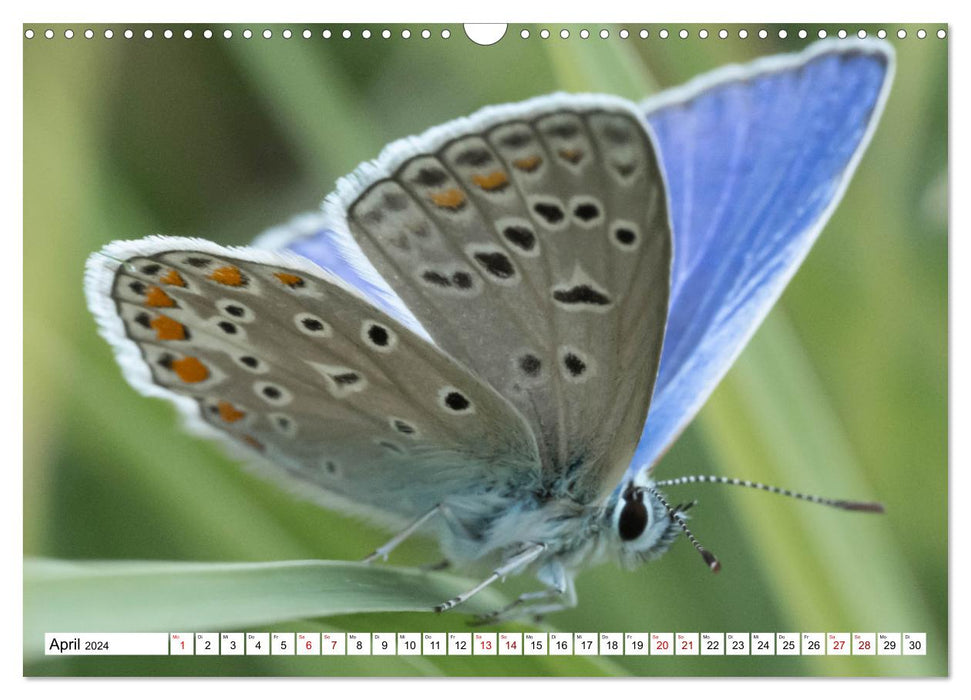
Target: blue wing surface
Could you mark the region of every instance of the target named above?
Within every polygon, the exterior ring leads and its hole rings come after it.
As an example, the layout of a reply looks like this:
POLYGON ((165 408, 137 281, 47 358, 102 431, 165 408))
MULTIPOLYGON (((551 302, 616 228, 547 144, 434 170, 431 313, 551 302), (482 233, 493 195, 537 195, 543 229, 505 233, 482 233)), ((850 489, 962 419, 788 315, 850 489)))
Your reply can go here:
POLYGON ((646 425, 630 468, 631 474, 653 465, 700 409, 787 285, 837 204, 873 132, 887 96, 893 70, 893 56, 886 44, 875 41, 821 41, 799 54, 771 57, 743 66, 726 67, 641 103, 656 140, 667 180, 674 240, 674 254, 668 323, 657 382, 646 425))

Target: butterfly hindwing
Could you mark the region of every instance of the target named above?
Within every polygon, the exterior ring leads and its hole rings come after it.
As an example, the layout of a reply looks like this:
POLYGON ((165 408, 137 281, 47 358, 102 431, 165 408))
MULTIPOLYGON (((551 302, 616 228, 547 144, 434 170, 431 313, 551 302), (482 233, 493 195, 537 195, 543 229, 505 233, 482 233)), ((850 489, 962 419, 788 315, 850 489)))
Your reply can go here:
POLYGON ((192 419, 257 455, 309 496, 325 491, 404 519, 418 516, 440 503, 443 495, 476 496, 511 483, 523 483, 540 469, 533 439, 521 417, 501 396, 422 338, 310 264, 291 256, 224 248, 197 240, 160 238, 114 244, 89 262, 88 292, 101 325, 136 387, 175 399, 192 419))
POLYGON ((627 466, 644 422, 656 372, 667 313, 671 247, 664 183, 649 135, 624 101, 598 97, 554 96, 485 111, 389 148, 376 162, 362 168, 338 189, 340 199, 330 201, 331 212, 346 216, 346 226, 368 259, 440 347, 482 377, 521 411, 536 435, 547 483, 586 503, 609 491, 627 466))

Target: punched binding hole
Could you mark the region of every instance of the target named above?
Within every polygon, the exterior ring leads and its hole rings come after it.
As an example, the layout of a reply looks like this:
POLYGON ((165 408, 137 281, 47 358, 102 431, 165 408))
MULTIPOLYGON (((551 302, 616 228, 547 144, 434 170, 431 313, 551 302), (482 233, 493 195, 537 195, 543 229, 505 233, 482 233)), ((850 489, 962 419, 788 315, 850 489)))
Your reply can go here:
POLYGON ((502 39, 506 32, 508 24, 487 24, 481 23, 463 25, 464 30, 468 38, 480 46, 487 46, 495 44, 502 39))

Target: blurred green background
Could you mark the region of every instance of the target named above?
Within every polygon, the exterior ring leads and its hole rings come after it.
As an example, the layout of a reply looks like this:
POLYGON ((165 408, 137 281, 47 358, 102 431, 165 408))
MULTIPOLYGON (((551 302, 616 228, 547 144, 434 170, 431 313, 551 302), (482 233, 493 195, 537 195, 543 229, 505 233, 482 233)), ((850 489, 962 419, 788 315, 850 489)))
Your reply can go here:
MULTIPOLYGON (((284 26, 272 26, 273 39, 242 39, 243 26, 230 26, 235 38, 202 37, 203 26, 135 26, 135 39, 125 39, 118 24, 111 39, 82 37, 87 25, 54 25, 56 39, 43 38, 45 26, 31 25, 37 36, 24 40, 24 555, 72 559, 211 561, 358 559, 387 537, 384 533, 295 500, 233 464, 218 447, 184 434, 170 405, 138 396, 124 381, 84 304, 82 274, 85 257, 111 240, 164 232, 244 245, 265 228, 316 207, 337 179, 392 141, 479 108, 557 90, 610 92, 637 99, 721 65, 803 48, 799 27, 814 35, 820 26, 787 27, 789 39, 756 39, 760 26, 748 25, 749 39, 714 36, 658 39, 659 26, 647 26, 651 38, 619 38, 617 26, 585 25, 591 35, 541 39, 535 25, 526 41, 515 24, 495 47, 475 47, 454 24, 446 41, 436 25, 426 40, 413 25, 410 38, 380 39, 381 25, 368 25, 373 38, 341 39, 339 26, 327 41, 315 25, 313 39, 281 37, 284 26)), ((897 53, 897 77, 879 129, 841 205, 779 304, 709 403, 655 471, 661 477, 695 473, 728 474, 837 497, 882 500, 885 517, 838 512, 756 493, 708 486, 677 489, 672 498, 698 498, 693 531, 723 561, 723 572, 712 577, 684 540, 659 561, 629 573, 609 563, 578 576, 579 607, 547 618, 546 628, 569 631, 926 631, 928 654, 922 657, 758 657, 466 658, 348 657, 340 662, 296 657, 84 658, 29 661, 27 674, 587 675, 941 675, 948 669, 947 348, 947 42, 935 38, 939 26, 925 25, 929 38, 890 39, 897 53)), ((384 613, 292 622, 259 630, 466 631, 466 615, 384 613)), ((421 564, 437 556, 433 543, 416 540, 394 554, 393 564, 421 564)), ((534 584, 519 578, 504 585, 508 595, 534 584)), ((27 604, 43 606, 26 583, 27 604)))

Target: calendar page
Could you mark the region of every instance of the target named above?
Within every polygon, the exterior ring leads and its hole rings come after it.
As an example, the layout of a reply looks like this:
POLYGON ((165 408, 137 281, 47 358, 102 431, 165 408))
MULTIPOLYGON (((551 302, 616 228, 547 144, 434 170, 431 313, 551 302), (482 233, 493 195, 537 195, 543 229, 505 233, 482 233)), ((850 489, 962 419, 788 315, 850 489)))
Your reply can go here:
POLYGON ((942 676, 948 674, 948 34, 943 24, 401 24, 367 23, 157 24, 27 22, 23 25, 24 517, 23 673, 28 676, 942 676))

